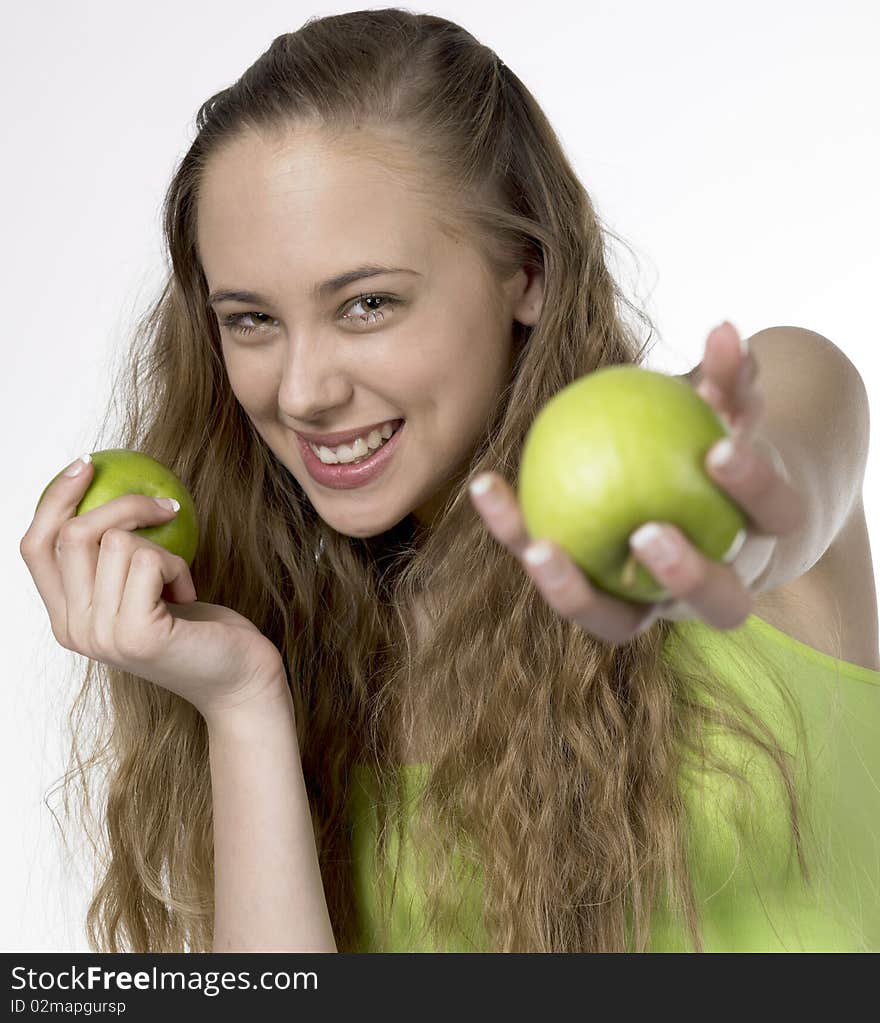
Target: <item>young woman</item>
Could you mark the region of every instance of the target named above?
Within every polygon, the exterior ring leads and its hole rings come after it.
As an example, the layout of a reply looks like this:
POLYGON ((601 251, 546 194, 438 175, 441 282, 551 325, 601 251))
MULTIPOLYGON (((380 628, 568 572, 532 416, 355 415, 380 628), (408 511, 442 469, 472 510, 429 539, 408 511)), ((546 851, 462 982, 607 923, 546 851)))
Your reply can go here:
POLYGON ((860 493, 867 449, 867 396, 857 371, 834 345, 808 330, 762 330, 746 351, 730 323, 712 331, 691 383, 729 422, 736 462, 705 470, 749 515, 746 540, 727 563, 705 559, 673 523, 661 523, 658 547, 631 546, 674 597, 660 606, 629 605, 596 590, 560 549, 536 564, 514 490, 523 441, 540 408, 563 386, 605 365, 642 362, 645 348, 622 316, 626 302, 606 266, 604 229, 543 113, 520 80, 469 33, 444 19, 391 9, 328 16, 280 38, 240 79, 201 106, 196 138, 172 179, 163 214, 172 271, 132 347, 128 427, 111 444, 145 451, 171 468, 190 488, 200 515, 201 546, 191 567, 132 531, 175 514, 132 494, 75 517, 94 470, 88 462, 51 485, 20 545, 61 645, 89 659, 73 720, 98 696, 101 733, 84 749, 85 723, 74 735, 71 781, 80 779, 88 828, 91 771, 105 767, 110 783, 101 817, 108 846, 87 921, 92 948, 109 951, 461 949, 543 951, 651 949, 878 948, 877 855, 880 697, 876 610, 860 493), (473 495, 465 487, 488 472, 493 488, 473 495))

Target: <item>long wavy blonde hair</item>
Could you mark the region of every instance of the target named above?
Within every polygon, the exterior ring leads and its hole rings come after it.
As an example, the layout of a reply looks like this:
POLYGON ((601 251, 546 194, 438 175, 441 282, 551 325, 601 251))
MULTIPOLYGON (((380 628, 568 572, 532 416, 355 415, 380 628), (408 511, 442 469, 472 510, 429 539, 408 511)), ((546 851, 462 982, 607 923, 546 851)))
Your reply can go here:
MULTIPOLYGON (((663 652, 674 625, 664 621, 618 647, 601 642, 550 609, 515 559, 489 535, 466 496, 466 480, 489 468, 515 481, 525 436, 539 409, 561 388, 604 365, 642 362, 646 349, 623 315, 629 309, 650 329, 650 320, 626 299, 607 268, 606 240, 618 237, 603 226, 544 114, 521 80, 469 32, 443 18, 391 8, 316 18, 278 39, 238 80, 200 106, 195 139, 174 174, 163 206, 164 231, 171 265, 162 291, 136 325, 118 391, 125 419, 105 446, 136 448, 171 467, 194 495, 203 540, 191 569, 200 600, 234 607, 272 639, 286 660, 328 907, 340 952, 363 947, 353 875, 349 805, 354 764, 367 765, 377 785, 378 856, 385 866, 387 822, 398 820, 403 797, 393 736, 408 726, 403 695, 417 687, 431 713, 419 722, 434 755, 416 817, 428 924, 441 944, 454 925, 444 900, 458 882, 453 860, 483 872, 483 924, 490 950, 570 952, 646 949, 660 898, 702 948, 687 847, 688 821, 679 780, 687 764, 727 774, 748 795, 747 779, 738 764, 721 762, 704 742, 707 731, 721 728, 761 751, 779 778, 801 867, 806 870, 792 758, 753 709, 711 672, 673 670, 663 652), (511 374, 472 457, 429 530, 407 517, 385 534, 361 540, 337 533, 318 516, 297 481, 264 443, 231 391, 195 241, 199 184, 212 155, 250 131, 268 136, 307 121, 343 136, 349 128, 407 154, 409 172, 442 214, 442 227, 469 237, 500 281, 526 264, 545 272, 541 319, 533 328, 516 323, 511 374), (417 595, 427 598, 432 628, 418 638, 411 611, 417 595)), ((62 785, 68 814, 79 782, 78 808, 100 871, 85 924, 95 951, 211 951, 213 922, 212 802, 206 724, 190 703, 145 680, 91 661, 71 710, 71 761, 62 785), (91 782, 103 768, 107 785, 105 806, 91 782)), ((377 877, 387 937, 385 869, 377 877)))

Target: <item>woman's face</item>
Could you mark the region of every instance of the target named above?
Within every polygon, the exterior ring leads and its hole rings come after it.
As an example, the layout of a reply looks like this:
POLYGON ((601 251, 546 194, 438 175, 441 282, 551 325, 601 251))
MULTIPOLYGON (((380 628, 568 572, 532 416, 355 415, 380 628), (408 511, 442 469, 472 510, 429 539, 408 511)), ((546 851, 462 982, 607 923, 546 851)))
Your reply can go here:
POLYGON ((534 325, 540 312, 542 276, 521 271, 502 283, 491 278, 474 248, 441 232, 401 174, 348 146, 341 149, 314 130, 267 141, 252 135, 211 158, 198 202, 198 247, 210 293, 247 290, 262 298, 211 300, 220 331, 224 361, 233 392, 268 447, 293 474, 322 518, 340 533, 363 538, 386 532, 411 512, 427 526, 462 473, 510 372, 514 319, 534 325), (311 476, 296 431, 315 434, 336 433, 400 418, 405 422, 382 472, 364 485, 334 489, 311 476), (318 292, 319 284, 366 264, 398 269, 318 292), (245 336, 223 321, 233 317, 252 331, 245 336))

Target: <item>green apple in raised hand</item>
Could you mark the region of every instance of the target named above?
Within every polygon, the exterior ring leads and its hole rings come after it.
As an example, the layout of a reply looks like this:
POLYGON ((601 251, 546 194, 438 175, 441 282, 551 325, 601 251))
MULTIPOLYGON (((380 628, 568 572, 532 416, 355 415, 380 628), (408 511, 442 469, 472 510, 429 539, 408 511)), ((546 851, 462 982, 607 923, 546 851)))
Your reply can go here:
POLYGON ((722 561, 748 523, 742 510, 708 475, 702 463, 712 445, 728 432, 715 410, 683 379, 631 365, 615 365, 594 371, 560 390, 541 410, 526 436, 518 479, 518 497, 531 539, 549 539, 568 553, 592 584, 615 597, 639 603, 667 600, 672 596, 630 552, 627 538, 646 521, 668 522, 678 527, 693 545, 710 558, 722 561))
MULTIPOLYGON (((80 515, 125 494, 142 494, 150 496, 175 498, 181 506, 173 519, 163 524, 132 530, 134 534, 143 537, 181 557, 191 566, 198 546, 199 528, 195 505, 189 492, 177 476, 160 462, 148 455, 128 449, 109 449, 92 453, 91 457, 94 468, 93 478, 74 513, 80 515)), ((43 491, 38 502, 38 506, 50 485, 60 476, 60 471, 43 491)))

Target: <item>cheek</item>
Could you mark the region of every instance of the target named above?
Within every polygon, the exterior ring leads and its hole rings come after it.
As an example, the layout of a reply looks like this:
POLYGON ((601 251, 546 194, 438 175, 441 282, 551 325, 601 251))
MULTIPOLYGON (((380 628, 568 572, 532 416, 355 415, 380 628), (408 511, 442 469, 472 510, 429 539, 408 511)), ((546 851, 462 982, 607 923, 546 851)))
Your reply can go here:
POLYGON ((224 360, 230 386, 237 400, 251 414, 262 417, 274 414, 277 396, 277 388, 267 367, 261 367, 254 359, 245 357, 240 353, 227 354, 224 350, 224 360))
POLYGON ((425 385, 427 393, 432 395, 432 417, 437 430, 436 439, 442 446, 446 457, 458 460, 469 452, 475 440, 484 431, 503 382, 495 364, 463 354, 455 365, 447 367, 442 374, 436 374, 425 385))
POLYGON ((506 354, 484 334, 471 336, 467 344, 460 347, 443 365, 438 381, 442 380, 444 389, 458 405, 465 406, 478 418, 482 417, 495 400, 500 389, 506 381, 507 373, 506 354))

